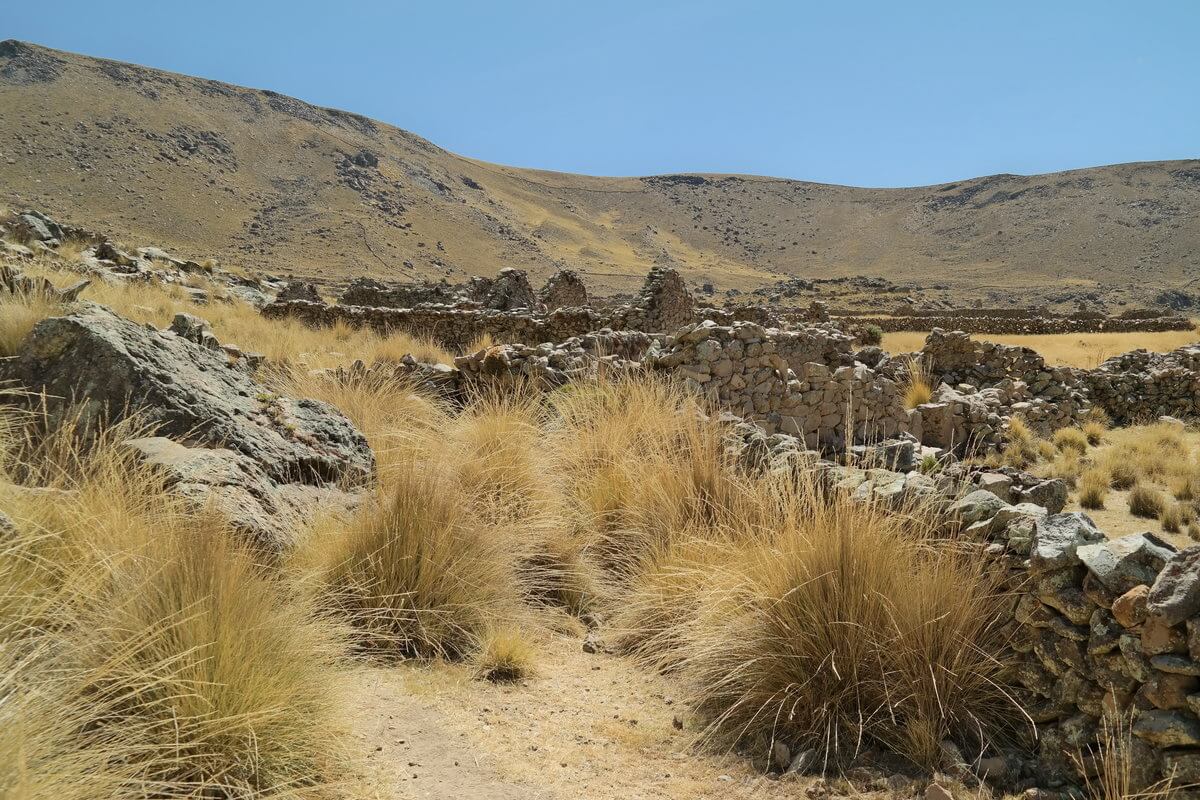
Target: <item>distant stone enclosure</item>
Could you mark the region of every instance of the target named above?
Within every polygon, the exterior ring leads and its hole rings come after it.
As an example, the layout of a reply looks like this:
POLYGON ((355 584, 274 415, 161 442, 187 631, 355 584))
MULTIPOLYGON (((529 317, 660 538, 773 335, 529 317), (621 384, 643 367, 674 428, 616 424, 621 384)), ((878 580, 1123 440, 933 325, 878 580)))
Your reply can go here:
MULTIPOLYGON (((523 271, 504 269, 495 280, 478 279, 457 288, 444 283, 394 287, 367 281, 353 283, 336 305, 303 300, 277 301, 262 310, 269 317, 291 317, 314 326, 342 324, 427 338, 463 354, 447 374, 438 374, 440 391, 452 393, 490 381, 511 383, 519 379, 553 387, 604 367, 668 372, 723 409, 758 423, 768 432, 793 435, 811 449, 832 450, 906 435, 926 446, 969 452, 1001 447, 1009 419, 1017 414, 1041 434, 1079 423, 1094 405, 1118 422, 1168 415, 1185 417, 1200 414, 1200 345, 1165 354, 1127 353, 1090 370, 1050 366, 1032 349, 973 340, 966 331, 934 328, 920 352, 892 358, 873 347, 858 347, 850 324, 831 318, 822 304, 784 314, 763 306, 701 307, 676 271, 654 268, 634 301, 609 308, 565 305, 570 300, 587 300, 586 288, 576 274, 563 270, 535 293, 523 271), (933 381, 931 401, 907 408, 904 397, 913 365, 919 365, 933 381), (484 351, 468 352, 484 338, 499 344, 484 351), (632 349, 620 333, 639 334, 632 349)), ((1161 329, 1175 318, 1129 316, 1116 319, 1132 329, 1161 329)), ((1047 324, 1112 324, 1114 318, 1082 315, 1042 319, 1047 324)), ((953 316, 953 321, 1006 320, 1025 326, 1032 318, 1008 311, 987 317, 953 316)))

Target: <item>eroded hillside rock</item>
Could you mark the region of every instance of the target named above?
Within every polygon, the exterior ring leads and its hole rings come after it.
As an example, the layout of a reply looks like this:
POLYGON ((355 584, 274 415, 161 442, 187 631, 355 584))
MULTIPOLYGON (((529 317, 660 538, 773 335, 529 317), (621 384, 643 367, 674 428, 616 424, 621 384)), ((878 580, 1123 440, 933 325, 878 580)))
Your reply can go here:
POLYGON ((125 320, 100 305, 85 304, 70 315, 45 319, 36 325, 13 360, 0 367, 0 378, 15 381, 35 392, 45 392, 50 415, 63 415, 71 403, 80 403, 85 423, 121 418, 136 408, 161 434, 188 443, 228 448, 255 461, 272 480, 282 483, 362 485, 373 475, 373 457, 364 437, 334 408, 320 401, 282 397, 268 391, 241 370, 232 367, 225 352, 198 345, 171 331, 161 331, 125 320))

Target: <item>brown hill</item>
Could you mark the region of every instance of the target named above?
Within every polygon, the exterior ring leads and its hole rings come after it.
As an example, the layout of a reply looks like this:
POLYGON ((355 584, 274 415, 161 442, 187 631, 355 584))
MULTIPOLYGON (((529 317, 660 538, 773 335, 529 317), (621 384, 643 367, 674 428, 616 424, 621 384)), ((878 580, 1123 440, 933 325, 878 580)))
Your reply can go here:
POLYGON ((0 43, 0 203, 35 207, 130 242, 162 244, 194 259, 213 255, 229 263, 334 282, 360 273, 388 279, 489 274, 512 265, 543 278, 559 265, 571 265, 601 289, 629 289, 654 264, 673 264, 690 280, 746 290, 792 276, 811 278, 868 275, 921 286, 944 282, 957 298, 1024 302, 1085 293, 1145 301, 1163 289, 1200 290, 1200 161, 1134 163, 1036 176, 1000 175, 914 189, 867 189, 740 175, 671 175, 640 178, 603 178, 505 167, 454 155, 409 132, 347 112, 317 107, 277 94, 9 41, 0 43))

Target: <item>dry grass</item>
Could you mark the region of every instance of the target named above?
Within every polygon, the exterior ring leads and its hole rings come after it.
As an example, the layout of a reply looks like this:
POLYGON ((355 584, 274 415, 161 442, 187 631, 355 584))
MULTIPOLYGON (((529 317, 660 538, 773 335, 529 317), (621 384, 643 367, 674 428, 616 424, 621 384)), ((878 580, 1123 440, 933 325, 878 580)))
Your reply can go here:
POLYGON ((771 526, 757 530, 753 544, 742 548, 737 558, 713 574, 682 634, 681 668, 711 740, 746 749, 764 760, 773 740, 783 741, 794 751, 816 746, 829 761, 840 762, 866 743, 877 742, 927 768, 938 763, 940 742, 949 737, 976 751, 987 740, 1006 737, 1018 711, 997 683, 1004 669, 991 654, 1001 651, 1000 610, 993 581, 979 561, 950 543, 930 540, 931 527, 919 508, 900 515, 801 487, 788 491, 784 508, 771 526))
POLYGON ((1133 745, 1130 719, 1119 716, 1115 721, 1105 716, 1102 721, 1098 747, 1088 749, 1088 753, 1078 752, 1073 759, 1078 771, 1084 777, 1084 788, 1089 800, 1168 800, 1176 791, 1189 787, 1173 786, 1170 778, 1145 786, 1137 778, 1139 770, 1134 761, 1136 757, 1133 745))
POLYGON ((473 659, 473 663, 476 675, 482 679, 500 683, 515 682, 531 677, 534 673, 535 649, 525 632, 515 627, 505 627, 488 632, 473 659))
POLYGON ((1092 446, 1098 446, 1103 442, 1109 426, 1097 420, 1087 421, 1081 428, 1088 444, 1092 446))
POLYGON ((13 356, 26 336, 39 321, 59 312, 59 306, 43 297, 36 295, 20 295, 0 294, 0 358, 13 356))
POLYGON ((1195 511, 1190 504, 1176 502, 1166 504, 1160 516, 1160 522, 1164 532, 1177 533, 1190 525, 1195 517, 1195 511))
POLYGON ((119 443, 123 435, 103 433, 85 450, 69 426, 46 435, 24 418, 6 422, 29 435, 7 451, 6 476, 50 487, 51 494, 8 483, 0 486, 4 507, 17 524, 17 535, 6 538, 1 583, 0 655, 14 671, 4 675, 0 715, 19 708, 23 723, 0 734, 0 784, 10 797, 324 796, 343 769, 338 687, 346 684, 339 630, 320 619, 280 582, 262 570, 214 514, 186 510, 159 489, 157 478, 133 464, 119 443))
POLYGON ((1062 428, 1054 432, 1052 440, 1056 447, 1061 451, 1072 450, 1079 454, 1086 453, 1090 444, 1088 435, 1082 430, 1078 428, 1062 428))
POLYGON ((904 396, 904 402, 905 408, 912 409, 929 402, 933 395, 932 379, 928 364, 923 360, 910 357, 907 361, 905 367, 906 378, 904 396))
POLYGON ((354 626, 356 649, 375 657, 461 658, 473 653, 498 620, 512 614, 517 598, 510 555, 470 513, 444 470, 414 466, 393 470, 379 490, 378 497, 346 522, 331 518, 316 526, 294 557, 295 566, 304 574, 317 604, 327 612, 354 626))
MULTIPOLYGON (((1094 368, 1108 358, 1134 349, 1143 348, 1157 352, 1165 352, 1198 342, 1200 335, 1193 331, 1020 335, 984 334, 971 335, 975 340, 1030 347, 1043 356, 1049 364, 1089 368, 1094 368)), ((927 332, 896 332, 885 334, 882 347, 892 354, 915 352, 923 347, 927 332)))
POLYGON ((1004 433, 1004 447, 1000 455, 999 462, 1004 465, 1013 467, 1017 469, 1025 469, 1036 463, 1044 457, 1045 451, 1042 446, 1046 444, 1032 430, 1023 418, 1019 416, 1012 416, 1009 421, 1008 426, 1004 433))
POLYGON ((1147 485, 1138 483, 1133 486, 1129 492, 1128 503, 1129 512, 1135 516, 1150 519, 1158 519, 1162 514, 1165 507, 1165 501, 1161 493, 1156 489, 1147 485))
POLYGON ((1111 478, 1105 471, 1095 468, 1085 470, 1079 481, 1079 502, 1083 508, 1093 510, 1103 509, 1109 489, 1111 478))
MULTIPOLYGON (((230 295, 205 276, 191 276, 214 298, 207 305, 197 306, 182 286, 151 283, 134 283, 117 285, 95 282, 84 291, 81 297, 104 305, 127 318, 165 328, 179 311, 195 314, 210 322, 214 332, 223 343, 234 344, 246 351, 261 353, 277 365, 294 365, 307 369, 329 368, 361 359, 366 363, 395 362, 408 353, 423 361, 452 364, 454 355, 426 339, 415 338, 399 332, 384 336, 369 329, 358 329, 342 324, 322 329, 310 328, 294 320, 273 320, 265 318, 253 306, 230 295)), ((24 269, 29 275, 41 275, 62 286, 79 276, 55 262, 42 259, 37 265, 24 269)))

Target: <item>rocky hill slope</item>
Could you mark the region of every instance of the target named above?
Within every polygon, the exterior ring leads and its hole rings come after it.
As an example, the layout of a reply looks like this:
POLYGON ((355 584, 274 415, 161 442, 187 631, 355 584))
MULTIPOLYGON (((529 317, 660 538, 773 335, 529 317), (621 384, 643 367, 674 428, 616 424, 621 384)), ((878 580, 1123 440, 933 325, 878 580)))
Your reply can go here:
POLYGON ((494 274, 501 266, 521 267, 541 279, 563 264, 578 269, 599 289, 630 289, 654 265, 672 265, 693 282, 746 290, 793 276, 828 278, 864 274, 925 287, 943 283, 961 300, 1030 302, 1095 293, 1148 303, 1163 288, 1200 291, 1200 161, 1135 163, 1038 176, 1001 175, 911 189, 866 189, 739 175, 672 175, 637 178, 600 178, 498 166, 449 153, 412 133, 355 114, 315 106, 277 94, 8 41, 0 43, 0 204, 43 209, 130 240, 162 242, 193 258, 208 257, 330 283, 363 273, 387 279, 494 274))

